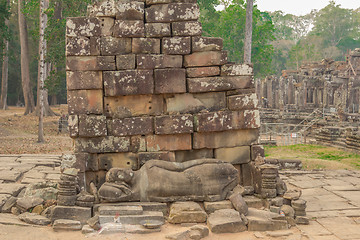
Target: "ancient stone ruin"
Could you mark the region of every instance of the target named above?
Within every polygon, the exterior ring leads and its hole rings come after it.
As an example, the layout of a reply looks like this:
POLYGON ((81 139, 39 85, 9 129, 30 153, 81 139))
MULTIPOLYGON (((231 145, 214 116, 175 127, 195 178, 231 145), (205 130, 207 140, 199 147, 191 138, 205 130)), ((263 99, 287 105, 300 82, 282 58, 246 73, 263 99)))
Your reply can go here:
MULTIPOLYGON (((133 233, 159 231, 166 217, 169 223, 206 223, 213 233, 239 232, 246 230, 258 231, 288 229, 289 223, 308 222, 304 214, 306 202, 302 203, 297 217, 282 207, 285 202, 289 206, 300 197, 301 193, 285 194, 286 186, 279 176, 277 166, 264 164, 264 149, 259 143, 260 118, 254 84, 252 65, 228 63, 221 38, 202 37, 202 28, 199 22, 199 8, 195 0, 165 0, 127 1, 103 0, 88 7, 88 17, 68 18, 66 32, 67 76, 70 136, 74 139, 74 155, 63 157, 61 180, 58 185, 58 205, 50 213, 55 229, 63 229, 70 224, 67 220, 78 220, 80 225, 87 223, 83 232, 89 232, 100 229, 111 232, 124 231, 133 233), (127 226, 127 230, 112 228, 117 222, 127 226), (268 211, 252 209, 247 206, 260 208, 266 206, 268 211)), ((205 226, 195 226, 183 233, 187 237, 194 234, 204 238, 209 232, 205 226)))
POLYGON ((201 37, 202 29, 198 21, 199 9, 197 3, 179 3, 159 4, 163 1, 150 1, 146 3, 133 1, 127 3, 108 1, 103 1, 89 8, 89 18, 70 18, 67 22, 67 75, 70 122, 70 133, 75 142, 75 151, 79 166, 88 187, 91 181, 99 188, 105 181, 105 173, 112 168, 129 168, 136 171, 149 160, 161 160, 179 163, 200 158, 216 158, 232 163, 240 173, 238 182, 248 187, 253 185, 250 169, 252 162, 258 155, 262 156, 262 147, 258 145, 260 121, 253 81, 252 66, 231 64, 227 63, 227 52, 222 50, 222 39, 218 38, 201 37))
POLYGON ((349 113, 359 113, 360 87, 360 48, 348 54, 346 61, 337 61, 325 59, 320 62, 315 62, 303 64, 298 71, 291 71, 287 70, 283 71, 283 76, 279 78, 273 77, 269 77, 265 79, 258 79, 256 82, 257 95, 261 101, 261 107, 266 108, 293 111, 313 111, 314 108, 333 108, 349 113), (261 100, 266 97, 266 101, 261 100))
POLYGON ((256 80, 256 91, 260 102, 262 125, 262 132, 270 132, 265 129, 267 127, 275 132, 281 132, 302 134, 315 138, 318 143, 335 146, 352 150, 358 151, 360 145, 359 130, 358 126, 360 121, 359 107, 360 93, 360 49, 356 49, 347 55, 346 61, 334 61, 329 59, 325 59, 320 62, 314 62, 301 65, 298 71, 283 71, 283 76, 279 77, 280 78, 271 76, 264 79, 260 79, 256 80), (280 125, 285 128, 281 131, 280 125), (305 128, 306 132, 300 130, 305 128))

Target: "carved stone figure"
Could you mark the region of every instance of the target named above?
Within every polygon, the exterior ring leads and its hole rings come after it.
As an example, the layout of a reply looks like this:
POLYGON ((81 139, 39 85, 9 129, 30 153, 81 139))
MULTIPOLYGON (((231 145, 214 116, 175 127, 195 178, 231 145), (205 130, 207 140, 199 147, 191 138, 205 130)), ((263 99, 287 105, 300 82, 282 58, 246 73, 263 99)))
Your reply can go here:
POLYGON ((238 183, 238 172, 232 164, 214 159, 199 159, 181 163, 156 160, 150 160, 138 171, 116 168, 110 169, 106 175, 106 181, 99 190, 99 195, 102 201, 109 202, 140 201, 153 201, 162 202, 185 201, 220 201, 225 199, 228 194, 238 183))

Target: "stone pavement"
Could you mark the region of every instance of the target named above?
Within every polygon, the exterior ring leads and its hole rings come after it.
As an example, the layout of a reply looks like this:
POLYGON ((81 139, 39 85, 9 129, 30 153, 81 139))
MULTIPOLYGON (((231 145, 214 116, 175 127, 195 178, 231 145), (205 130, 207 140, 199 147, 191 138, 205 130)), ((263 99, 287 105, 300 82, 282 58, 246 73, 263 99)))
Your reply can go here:
MULTIPOLYGON (((360 171, 341 170, 333 171, 301 171, 287 170, 280 172, 282 177, 287 183, 289 189, 302 189, 302 194, 301 198, 307 200, 307 215, 311 220, 309 225, 299 225, 293 228, 289 231, 279 231, 268 233, 264 233, 256 232, 247 234, 245 239, 276 239, 299 240, 307 239, 312 240, 360 240, 360 171)), ((5 201, 11 196, 17 196, 28 184, 47 181, 57 181, 60 176, 60 167, 61 161, 59 155, 0 155, 0 208, 5 201)), ((9 214, 0 214, 0 227, 7 225, 26 226, 30 226, 18 220, 16 216, 9 214)), ((207 239, 238 239, 236 234, 233 234, 224 236, 211 234, 207 239)), ((143 239, 136 236, 134 239, 143 239)), ((51 227, 47 231, 52 232, 51 227)))
POLYGON ((296 227, 306 236, 310 239, 319 240, 331 240, 335 239, 348 240, 360 240, 360 171, 337 170, 335 171, 281 171, 282 177, 285 181, 290 189, 302 189, 302 194, 301 198, 307 201, 307 216, 312 220, 309 225, 300 225, 296 227))
POLYGON ((7 199, 13 196, 18 196, 18 194, 30 184, 35 183, 45 182, 46 181, 57 182, 60 176, 61 155, 25 155, 0 155, 0 209, 7 199))

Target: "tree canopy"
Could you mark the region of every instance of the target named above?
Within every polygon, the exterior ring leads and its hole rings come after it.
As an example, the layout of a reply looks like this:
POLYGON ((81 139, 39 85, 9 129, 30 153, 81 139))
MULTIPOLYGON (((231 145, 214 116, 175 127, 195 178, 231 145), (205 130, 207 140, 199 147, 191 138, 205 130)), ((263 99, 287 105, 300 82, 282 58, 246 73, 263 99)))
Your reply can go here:
MULTIPOLYGON (((201 16, 200 20, 202 24, 204 35, 224 38, 224 49, 229 52, 229 60, 235 62, 240 63, 243 61, 246 14, 246 3, 242 0, 235 0, 231 2, 227 1, 223 10, 216 10, 216 6, 220 3, 214 0, 210 1, 201 0, 199 3, 201 10, 201 16)), ((255 74, 258 76, 262 75, 263 76, 271 73, 271 65, 273 50, 271 43, 274 39, 274 35, 275 29, 269 14, 261 11, 257 9, 257 6, 254 6, 253 15, 253 33, 252 56, 255 74)))

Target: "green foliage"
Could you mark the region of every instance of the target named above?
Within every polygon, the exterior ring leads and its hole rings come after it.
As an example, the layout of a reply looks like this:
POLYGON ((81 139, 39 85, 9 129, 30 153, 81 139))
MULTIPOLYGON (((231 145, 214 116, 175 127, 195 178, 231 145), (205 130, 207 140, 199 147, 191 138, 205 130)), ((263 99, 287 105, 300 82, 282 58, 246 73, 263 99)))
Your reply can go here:
MULTIPOLYGON (((80 1, 70 0, 59 0, 50 2, 49 8, 45 11, 48 17, 47 29, 46 27, 45 35, 47 42, 47 50, 46 61, 51 64, 51 71, 49 76, 46 81, 45 85, 49 92, 49 95, 57 95, 62 102, 66 101, 66 89, 65 58, 65 38, 66 18, 71 17, 84 16, 86 13, 87 5, 91 3, 91 0, 84 0, 80 1)), ((30 31, 33 41, 38 41, 39 33, 39 0, 28 0, 25 5, 24 12, 30 21, 31 25, 30 31)), ((38 52, 31 55, 36 57, 38 60, 38 52)), ((37 62, 37 60, 33 62, 37 62)))
POLYGON ((273 42, 275 52, 273 60, 272 67, 277 75, 281 75, 281 70, 286 69, 296 69, 305 62, 319 61, 325 58, 330 58, 336 60, 343 60, 347 50, 356 48, 360 46, 360 10, 355 10, 342 8, 333 1, 330 1, 326 7, 318 11, 314 11, 304 16, 297 16, 277 11, 270 13, 276 29, 275 34, 277 41, 273 42), (291 45, 290 43, 284 40, 292 41, 291 45))
POLYGON ((85 16, 87 7, 87 5, 91 3, 91 0, 76 1, 72 0, 61 0, 57 1, 50 1, 50 5, 46 13, 48 17, 48 25, 46 29, 46 37, 48 48, 47 56, 46 60, 52 64, 52 70, 49 77, 46 82, 46 86, 49 91, 49 95, 58 95, 62 98, 66 98, 66 87, 65 58, 65 40, 66 18, 69 17, 85 16))
MULTIPOLYGON (((235 62, 243 62, 243 53, 245 33, 246 13, 246 5, 243 0, 226 1, 226 9, 217 12, 215 8, 218 3, 216 0, 208 1, 204 0, 200 0, 199 4, 201 11, 201 15, 200 20, 202 24, 204 35, 215 37, 220 37, 224 39, 224 49, 228 51, 229 60, 235 62)), ((269 14, 262 12, 255 6, 253 12, 253 32, 252 55, 252 60, 254 67, 255 76, 263 76, 271 73, 271 64, 273 53, 273 48, 270 43, 274 38, 274 32, 275 30, 270 17, 269 14)))
POLYGON ((320 10, 317 14, 315 18, 314 27, 312 33, 317 35, 322 36, 325 46, 337 46, 342 39, 353 34, 353 29, 354 23, 356 23, 356 19, 353 18, 352 10, 348 9, 341 8, 340 5, 336 5, 335 1, 330 1, 330 3, 324 8, 320 10))

